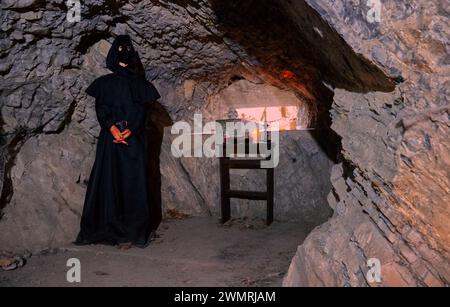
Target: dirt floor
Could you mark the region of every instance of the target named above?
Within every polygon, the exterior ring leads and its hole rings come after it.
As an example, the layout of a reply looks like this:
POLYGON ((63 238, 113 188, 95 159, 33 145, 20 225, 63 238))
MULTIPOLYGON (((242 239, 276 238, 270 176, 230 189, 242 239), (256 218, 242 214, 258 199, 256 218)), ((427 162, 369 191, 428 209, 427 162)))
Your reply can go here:
POLYGON ((115 247, 101 246, 92 246, 82 247, 70 246, 53 253, 44 253, 28 258, 24 267, 11 271, 0 271, 0 286, 180 286, 193 287, 216 286, 280 286, 298 246, 307 235, 307 226, 299 222, 276 222, 267 228, 262 221, 235 220, 222 227, 215 218, 187 218, 189 219, 165 221, 158 232, 159 236, 147 249, 119 250, 115 247), (81 263, 81 283, 70 283, 66 281, 67 261, 71 258, 78 258, 81 263))

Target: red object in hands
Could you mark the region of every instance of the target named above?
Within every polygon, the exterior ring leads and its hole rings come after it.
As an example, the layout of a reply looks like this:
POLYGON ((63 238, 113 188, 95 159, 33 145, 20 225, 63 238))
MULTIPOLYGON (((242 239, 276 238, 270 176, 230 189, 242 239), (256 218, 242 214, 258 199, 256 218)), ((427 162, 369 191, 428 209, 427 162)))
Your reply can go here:
POLYGON ((113 125, 112 127, 111 125, 110 131, 113 136, 116 140, 120 140, 123 139, 122 134, 120 130, 117 126, 113 125))
POLYGON ((124 140, 128 139, 132 134, 131 130, 129 129, 127 129, 122 132, 122 136, 124 140))
MULTIPOLYGON (((123 134, 117 126, 113 125, 112 127, 111 125, 110 131, 114 138, 115 138, 114 143, 119 144, 123 144, 128 145, 128 143, 126 142, 123 134)), ((129 137, 128 135, 127 137, 129 137)))

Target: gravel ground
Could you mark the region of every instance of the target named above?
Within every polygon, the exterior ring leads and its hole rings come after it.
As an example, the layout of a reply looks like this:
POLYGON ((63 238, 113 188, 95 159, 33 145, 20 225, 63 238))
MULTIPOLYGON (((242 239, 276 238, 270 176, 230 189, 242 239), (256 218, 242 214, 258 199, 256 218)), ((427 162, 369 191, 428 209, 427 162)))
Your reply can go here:
POLYGON ((276 222, 268 227, 261 221, 234 220, 225 225, 220 225, 215 218, 189 218, 180 220, 171 220, 163 223, 158 233, 160 237, 144 250, 135 248, 124 251, 108 246, 89 246, 83 247, 69 246, 53 252, 31 256, 24 267, 11 271, 0 271, 0 286, 174 286, 178 287, 231 286, 281 286, 282 280, 296 251, 298 245, 302 243, 309 227, 300 222, 276 222), (81 265, 81 283, 69 283, 66 278, 68 268, 66 265, 69 258, 79 258, 81 265))

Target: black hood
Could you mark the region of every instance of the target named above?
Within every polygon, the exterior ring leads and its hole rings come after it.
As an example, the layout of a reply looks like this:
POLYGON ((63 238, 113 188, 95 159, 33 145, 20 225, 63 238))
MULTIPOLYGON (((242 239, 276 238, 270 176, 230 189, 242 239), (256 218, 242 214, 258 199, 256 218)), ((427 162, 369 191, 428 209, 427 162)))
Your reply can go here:
POLYGON ((108 53, 106 61, 107 66, 110 70, 114 72, 118 72, 127 73, 131 75, 138 75, 142 76, 145 75, 142 63, 136 50, 135 50, 130 37, 127 35, 118 35, 114 41, 108 53), (124 63, 129 65, 125 68, 119 65, 119 61, 120 62, 124 63))
POLYGON ((153 102, 154 96, 154 86, 147 80, 146 80, 144 68, 138 53, 134 48, 130 36, 126 35, 118 35, 115 39, 107 55, 106 64, 111 71, 124 77, 128 83, 132 96, 134 102, 142 103, 153 102), (119 61, 128 65, 126 68, 119 65, 119 61))

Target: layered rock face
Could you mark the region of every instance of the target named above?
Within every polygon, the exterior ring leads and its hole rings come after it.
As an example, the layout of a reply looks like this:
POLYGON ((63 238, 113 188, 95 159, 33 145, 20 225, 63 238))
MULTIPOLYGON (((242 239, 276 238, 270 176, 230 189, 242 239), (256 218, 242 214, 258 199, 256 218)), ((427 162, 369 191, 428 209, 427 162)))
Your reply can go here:
MULTIPOLYGON (((88 177, 93 162, 98 127, 94 111, 94 102, 83 91, 95 77, 109 72, 104 67, 105 56, 115 35, 126 33, 132 36, 146 68, 148 78, 153 81, 162 95, 161 106, 154 106, 149 129, 155 136, 155 174, 161 172, 155 183, 161 185, 162 208, 198 215, 218 214, 218 172, 216 159, 172 158, 170 121, 191 121, 194 113, 203 113, 205 120, 215 120, 222 110, 233 109, 228 96, 254 103, 244 91, 269 93, 278 101, 299 106, 306 126, 317 128, 312 132, 291 132, 281 135, 281 163, 276 172, 276 216, 282 220, 300 217, 313 227, 325 221, 331 213, 326 200, 334 210, 334 217, 314 231, 299 248, 284 283, 288 286, 443 285, 450 281, 449 246, 450 163, 448 81, 448 8, 443 1, 382 1, 380 22, 371 14, 370 4, 377 1, 286 0, 210 1, 203 0, 151 1, 82 1, 81 21, 73 23, 67 22, 65 1, 8 1, 1 2, 0 67, 1 125, 0 174, 0 249, 22 252, 61 246, 70 243, 76 235, 88 177), (368 258, 378 258, 382 265, 382 283, 370 284, 366 275, 368 258), (285 69, 294 73, 291 79, 282 75, 285 69)), ((257 174, 240 172, 234 174, 236 186, 254 189, 265 185, 257 174)), ((260 205, 241 201, 233 204, 234 216, 259 216, 265 214, 260 205)))
MULTIPOLYGON (((383 1, 380 23, 370 24, 365 20, 369 8, 351 1, 340 3, 333 1, 308 1, 342 36, 356 52, 361 53, 397 80, 404 80, 392 94, 376 93, 359 94, 336 90, 332 111, 333 123, 332 127, 342 138, 344 161, 333 168, 333 190, 328 199, 335 210, 334 218, 315 230, 299 248, 284 283, 288 286, 296 285, 313 286, 359 286, 363 285, 406 286, 440 286, 448 284, 450 279, 449 245, 450 197, 450 145, 448 137, 450 124, 448 93, 449 83, 448 41, 449 33, 448 21, 449 7, 442 1, 383 1), (375 257, 381 261, 381 283, 373 283, 367 276, 367 260, 375 257)), ((289 5, 292 15, 296 14, 294 5, 289 5)))

